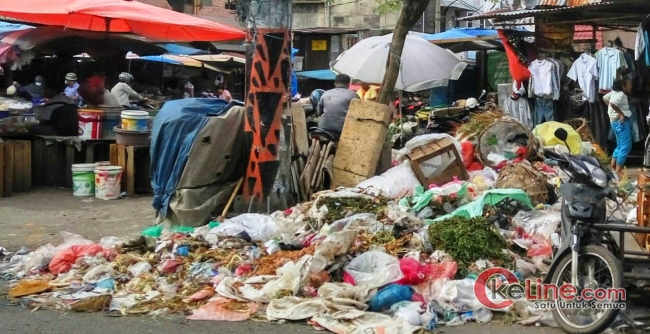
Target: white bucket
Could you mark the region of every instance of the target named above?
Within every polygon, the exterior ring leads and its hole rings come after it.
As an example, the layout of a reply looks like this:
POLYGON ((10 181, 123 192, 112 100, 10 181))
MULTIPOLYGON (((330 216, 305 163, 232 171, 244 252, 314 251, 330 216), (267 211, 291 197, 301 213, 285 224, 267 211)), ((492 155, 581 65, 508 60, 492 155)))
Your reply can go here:
POLYGON ((95 164, 73 164, 71 167, 72 174, 73 196, 83 197, 92 196, 95 192, 95 176, 94 172, 95 168, 95 164))
POLYGON ((110 200, 118 199, 121 191, 121 185, 122 167, 116 166, 101 166, 95 168, 94 172, 95 174, 95 196, 97 199, 110 200))
POLYGON ((149 118, 149 113, 145 111, 122 111, 121 114, 121 127, 123 130, 134 131, 143 131, 147 130, 149 118))

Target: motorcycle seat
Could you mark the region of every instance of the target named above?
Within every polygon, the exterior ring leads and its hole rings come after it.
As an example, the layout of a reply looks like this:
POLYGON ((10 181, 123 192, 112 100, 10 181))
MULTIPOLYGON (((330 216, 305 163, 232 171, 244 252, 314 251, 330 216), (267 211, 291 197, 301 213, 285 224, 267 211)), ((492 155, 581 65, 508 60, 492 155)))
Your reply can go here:
POLYGON ((316 137, 321 140, 330 141, 334 141, 334 142, 338 141, 338 136, 326 130, 317 127, 313 127, 309 129, 310 136, 313 137, 311 138, 316 137))

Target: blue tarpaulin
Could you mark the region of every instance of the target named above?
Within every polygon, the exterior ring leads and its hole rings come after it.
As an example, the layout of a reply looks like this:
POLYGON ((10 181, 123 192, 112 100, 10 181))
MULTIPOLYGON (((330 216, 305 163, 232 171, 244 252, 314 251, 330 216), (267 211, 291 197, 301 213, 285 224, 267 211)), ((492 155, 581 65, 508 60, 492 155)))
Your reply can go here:
MULTIPOLYGON (((291 97, 297 96, 298 92, 298 80, 296 74, 292 67, 291 74, 291 97)), ((295 56, 299 50, 300 49, 292 48, 291 57, 292 63, 295 59, 295 56)))
POLYGON ((10 23, 2 21, 0 21, 0 35, 2 35, 16 31, 34 28, 34 27, 26 25, 10 23))
POLYGON ((146 56, 138 57, 137 60, 142 60, 156 62, 166 63, 176 65, 183 65, 183 63, 167 57, 163 56, 165 55, 160 55, 158 56, 146 56))
POLYGON ((413 33, 441 47, 446 48, 454 52, 474 51, 479 50, 501 49, 503 47, 498 35, 497 30, 493 29, 471 28, 457 28, 435 34, 413 33))
POLYGON ((206 124, 210 116, 218 116, 236 105, 241 106, 240 102, 228 102, 218 99, 183 99, 166 102, 154 119, 150 152, 151 156, 151 173, 152 177, 151 184, 154 192, 153 207, 165 218, 170 200, 175 191, 186 165, 190 150, 195 141, 197 134, 206 124))
POLYGON ((324 80, 328 80, 332 81, 335 80, 336 74, 336 73, 328 69, 323 69, 325 70, 318 70, 306 71, 296 72, 296 76, 311 79, 324 80))
POLYGON ((201 53, 205 53, 205 51, 198 49, 190 47, 188 47, 177 44, 167 43, 169 44, 164 44, 158 45, 164 48, 168 53, 176 55, 196 55, 201 53))

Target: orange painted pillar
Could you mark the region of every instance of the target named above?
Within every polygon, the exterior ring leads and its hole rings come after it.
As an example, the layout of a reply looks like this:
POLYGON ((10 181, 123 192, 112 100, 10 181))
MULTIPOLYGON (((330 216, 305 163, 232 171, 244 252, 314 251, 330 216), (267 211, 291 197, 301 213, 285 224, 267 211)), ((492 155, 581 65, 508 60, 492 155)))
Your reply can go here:
POLYGON ((251 147, 249 161, 247 165, 243 191, 245 200, 261 203, 272 190, 281 165, 280 161, 279 148, 285 144, 280 142, 283 133, 282 113, 290 107, 291 39, 291 0, 266 0, 258 1, 252 0, 250 6, 253 19, 249 18, 247 59, 246 64, 246 88, 245 105, 246 111, 245 131, 251 147))

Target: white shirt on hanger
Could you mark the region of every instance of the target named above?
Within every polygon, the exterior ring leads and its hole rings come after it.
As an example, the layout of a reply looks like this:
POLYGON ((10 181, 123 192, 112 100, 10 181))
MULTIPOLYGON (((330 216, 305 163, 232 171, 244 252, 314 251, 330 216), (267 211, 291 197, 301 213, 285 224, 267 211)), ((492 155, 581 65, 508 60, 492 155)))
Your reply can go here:
POLYGON ((643 54, 643 50, 644 51, 646 47, 644 38, 644 34, 645 32, 643 28, 643 24, 641 23, 638 28, 636 36, 635 45, 635 60, 639 60, 643 54))
POLYGON ((535 94, 539 96, 544 95, 553 95, 554 91, 552 81, 554 73, 553 72, 555 66, 550 61, 544 60, 533 60, 528 68, 534 80, 534 90, 535 94))
POLYGON ((583 91, 583 96, 590 102, 595 102, 597 95, 595 82, 598 78, 598 71, 595 58, 593 56, 583 53, 573 64, 566 76, 578 83, 583 91))

